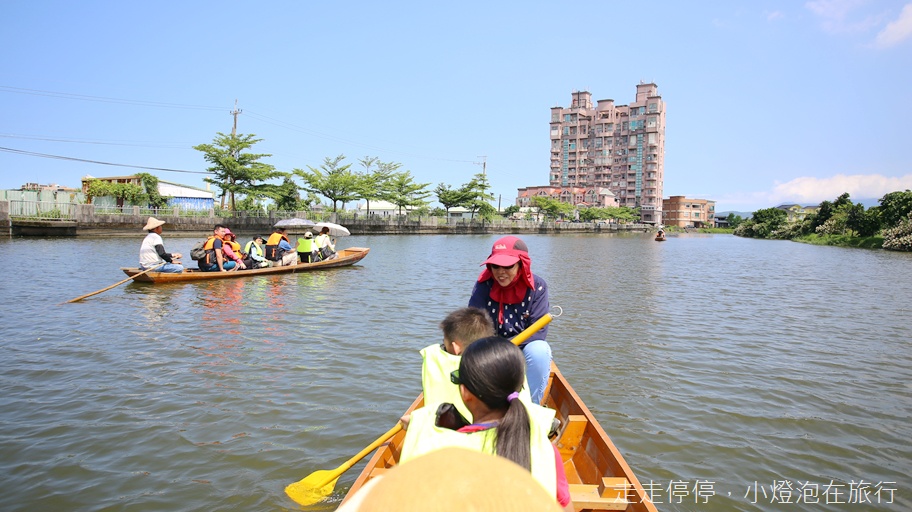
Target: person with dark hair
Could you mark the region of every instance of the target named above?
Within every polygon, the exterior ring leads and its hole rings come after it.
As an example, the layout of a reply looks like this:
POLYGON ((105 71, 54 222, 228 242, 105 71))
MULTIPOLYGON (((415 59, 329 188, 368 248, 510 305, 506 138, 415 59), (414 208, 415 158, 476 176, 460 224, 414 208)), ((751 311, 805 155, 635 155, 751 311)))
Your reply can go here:
POLYGON ((203 247, 205 251, 205 255, 202 259, 198 260, 198 266, 201 271, 212 272, 217 271, 222 272, 236 270, 237 268, 235 262, 226 259, 223 252, 223 248, 224 244, 223 239, 227 227, 221 224, 216 224, 213 229, 213 235, 208 238, 203 247))
POLYGON ((520 349, 502 337, 493 336, 478 340, 469 345, 461 357, 458 369, 451 374, 452 383, 459 385, 461 398, 473 418, 472 422, 454 430, 447 428, 438 412, 443 412, 444 407, 423 407, 402 418, 403 424, 407 430, 400 454, 400 465, 426 453, 448 446, 456 446, 501 456, 530 471, 533 477, 567 510, 571 510, 569 489, 560 454, 549 438, 555 411, 519 399, 525 378, 525 359, 520 349))
POLYGON ((269 237, 266 242, 265 249, 265 258, 273 262, 273 266, 285 266, 296 265, 298 261, 298 257, 297 253, 291 246, 286 234, 287 230, 285 227, 275 226, 274 231, 269 237))
POLYGON ((255 235, 252 240, 246 244, 243 252, 247 254, 247 259, 245 259, 245 263, 250 268, 263 268, 269 266, 269 261, 265 259, 263 244, 267 238, 262 235, 255 235))
MULTIPOLYGON (((514 236, 505 236, 494 242, 490 255, 483 264, 487 267, 482 271, 475 284, 467 306, 484 309, 492 318, 497 334, 507 338, 517 335, 550 311, 547 282, 539 276, 532 273, 528 248, 522 240, 514 236)), ((526 373, 532 398, 535 403, 541 403, 549 375, 552 355, 550 346, 546 340, 548 329, 547 324, 520 346, 526 361, 526 373)))
POLYGON ((314 242, 316 246, 316 250, 320 252, 321 259, 324 260, 339 258, 335 251, 335 239, 330 237, 330 230, 328 226, 323 226, 319 234, 315 239, 314 242))
POLYGON ((467 410, 460 397, 459 386, 451 382, 450 375, 453 371, 458 370, 462 353, 476 340, 494 335, 494 328, 489 316, 481 309, 464 307, 449 313, 440 324, 443 336, 443 343, 430 345, 421 350, 422 360, 422 384, 425 406, 434 408, 441 403, 452 403, 464 417, 471 419, 471 413, 467 410))

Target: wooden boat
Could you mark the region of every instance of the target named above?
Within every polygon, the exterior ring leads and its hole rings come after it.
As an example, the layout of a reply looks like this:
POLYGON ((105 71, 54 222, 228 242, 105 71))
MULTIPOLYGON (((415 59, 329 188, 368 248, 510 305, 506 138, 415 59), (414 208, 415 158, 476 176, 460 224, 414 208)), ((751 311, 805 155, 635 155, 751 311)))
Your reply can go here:
POLYGON ((655 241, 666 241, 666 239, 665 235, 658 235, 655 237, 655 241))
MULTIPOLYGON (((312 263, 299 263, 295 265, 224 272, 204 272, 197 269, 186 269, 181 273, 166 273, 152 272, 136 277, 135 281, 142 282, 151 282, 157 284, 201 280, 237 278, 288 273, 295 273, 322 270, 352 265, 361 260, 368 254, 370 248, 350 247, 337 252, 339 258, 312 263)), ((143 272, 137 267, 122 267, 121 270, 128 276, 133 276, 143 272)))
MULTIPOLYGON (((631 512, 656 512, 656 508, 619 451, 582 401, 553 363, 545 396, 544 405, 555 410, 562 426, 559 434, 555 441, 562 456, 571 494, 572 502, 576 511, 594 511, 619 510, 631 512)), ((376 451, 348 492, 343 503, 372 478, 382 474, 397 464, 405 433, 401 430, 376 451)), ((419 397, 409 408, 407 413, 423 405, 423 396, 419 397)))

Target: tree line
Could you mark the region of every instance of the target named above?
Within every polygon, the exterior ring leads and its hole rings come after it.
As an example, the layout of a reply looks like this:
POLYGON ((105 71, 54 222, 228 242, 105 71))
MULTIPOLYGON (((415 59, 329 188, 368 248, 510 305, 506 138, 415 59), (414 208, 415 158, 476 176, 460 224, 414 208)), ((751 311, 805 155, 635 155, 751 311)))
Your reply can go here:
POLYGON ((352 169, 353 164, 345 162, 345 154, 332 158, 326 157, 319 167, 294 168, 290 173, 279 171, 261 160, 273 155, 248 152, 251 147, 262 140, 251 134, 230 135, 219 132, 212 143, 194 146, 210 165, 206 170, 213 175, 203 180, 221 189, 221 208, 231 210, 244 210, 268 208, 289 211, 310 210, 325 197, 332 205, 332 211, 337 212, 340 206, 352 201, 365 200, 368 215, 371 201, 386 201, 397 206, 401 215, 403 209, 414 208, 420 213, 435 214, 428 207, 428 199, 434 192, 445 209, 440 212, 448 214, 450 208, 460 206, 469 209, 474 219, 475 214, 490 219, 497 212, 489 202, 494 196, 489 192, 491 186, 485 174, 477 174, 468 182, 456 188, 441 182, 434 191, 429 190, 430 183, 418 183, 410 170, 401 170, 402 163, 384 161, 377 157, 367 156, 358 160, 359 169, 352 169), (268 183, 281 178, 281 184, 268 183), (301 179, 300 185, 294 178, 301 179), (268 206, 266 199, 273 202, 268 206))
POLYGON ((819 204, 816 212, 798 221, 789 222, 787 212, 779 208, 770 208, 754 211, 751 218, 740 223, 733 232, 737 236, 772 239, 793 239, 816 237, 882 238, 882 248, 903 251, 912 251, 912 190, 890 192, 879 199, 879 205, 866 209, 862 203, 852 203, 849 193, 844 193, 832 201, 824 201, 819 204))

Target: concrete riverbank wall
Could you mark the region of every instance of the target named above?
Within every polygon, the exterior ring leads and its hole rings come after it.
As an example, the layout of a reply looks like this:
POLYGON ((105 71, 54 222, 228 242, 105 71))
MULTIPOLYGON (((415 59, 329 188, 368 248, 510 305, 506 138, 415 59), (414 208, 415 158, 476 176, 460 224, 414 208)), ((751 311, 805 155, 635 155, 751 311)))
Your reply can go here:
MULTIPOLYGON (((139 207, 134 207, 133 212, 109 213, 98 213, 93 205, 77 204, 72 210, 52 218, 41 218, 35 215, 11 215, 9 201, 0 201, 0 226, 8 227, 8 233, 13 236, 114 237, 134 237, 141 232, 149 215, 165 221, 166 233, 189 236, 204 236, 212 232, 214 224, 224 224, 242 238, 257 234, 269 234, 276 222, 289 217, 288 213, 252 216, 244 212, 233 212, 233 216, 219 216, 212 210, 191 215, 178 209, 141 213, 139 207)), ((490 234, 494 233, 515 234, 530 233, 643 232, 654 228, 648 225, 569 222, 514 221, 505 219, 489 221, 462 219, 446 219, 435 217, 386 217, 372 216, 366 218, 348 215, 327 214, 325 220, 345 225, 354 235, 388 235, 409 234, 421 235, 442 234, 490 234)), ((303 233, 307 228, 290 227, 289 234, 303 233)), ((305 218, 306 212, 298 212, 293 216, 305 218)))

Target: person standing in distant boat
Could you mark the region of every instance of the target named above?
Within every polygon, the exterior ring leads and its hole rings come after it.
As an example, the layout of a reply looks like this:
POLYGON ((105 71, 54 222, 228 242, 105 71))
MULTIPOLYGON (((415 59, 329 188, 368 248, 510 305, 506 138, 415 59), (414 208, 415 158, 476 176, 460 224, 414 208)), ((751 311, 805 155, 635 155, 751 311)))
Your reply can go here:
POLYGON ((165 251, 161 235, 165 221, 159 220, 153 217, 149 217, 143 230, 148 232, 141 245, 139 256, 139 269, 146 270, 164 262, 165 264, 155 270, 158 272, 175 273, 181 273, 184 269, 180 262, 182 255, 179 253, 169 253, 165 251))
MULTIPOLYGON (((550 308, 547 282, 531 272, 531 261, 526 244, 516 236, 505 236, 494 242, 489 258, 482 264, 486 266, 476 281, 467 306, 485 310, 491 317, 498 335, 509 338, 517 335, 549 312, 550 308)), ((550 346, 546 340, 548 328, 547 324, 520 346, 527 364, 526 375, 533 402, 537 404, 541 403, 548 380, 552 355, 550 346)))

